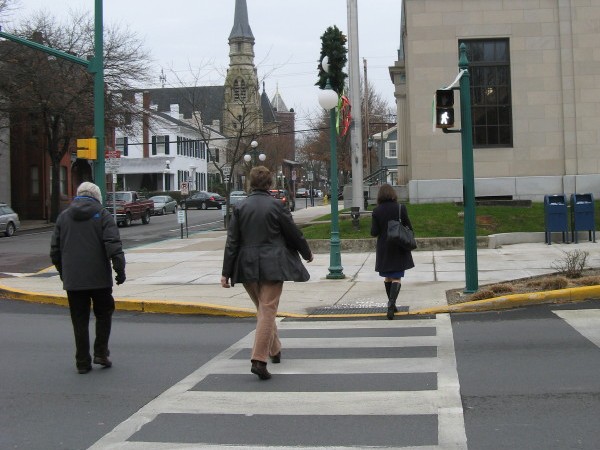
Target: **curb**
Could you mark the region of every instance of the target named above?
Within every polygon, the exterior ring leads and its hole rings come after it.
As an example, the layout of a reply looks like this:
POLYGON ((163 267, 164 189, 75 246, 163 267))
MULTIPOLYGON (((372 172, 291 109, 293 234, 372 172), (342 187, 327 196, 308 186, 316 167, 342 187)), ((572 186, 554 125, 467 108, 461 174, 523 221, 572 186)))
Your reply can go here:
MULTIPOLYGON (((542 304, 565 304, 600 298, 600 285, 531 293, 516 294, 438 307, 418 309, 413 311, 395 313, 395 317, 430 315, 453 313, 484 312, 509 309, 542 304)), ((200 303, 169 301, 152 301, 133 299, 121 299, 115 298, 115 310, 148 313, 188 315, 205 315, 238 318, 256 317, 256 312, 249 308, 237 308, 205 303, 200 303)), ((0 295, 9 299, 68 307, 68 300, 66 295, 59 295, 43 294, 11 288, 0 284, 0 295)), ((282 312, 278 312, 277 316, 283 318, 310 319, 325 319, 372 318, 385 317, 386 313, 346 314, 305 314, 282 312)))

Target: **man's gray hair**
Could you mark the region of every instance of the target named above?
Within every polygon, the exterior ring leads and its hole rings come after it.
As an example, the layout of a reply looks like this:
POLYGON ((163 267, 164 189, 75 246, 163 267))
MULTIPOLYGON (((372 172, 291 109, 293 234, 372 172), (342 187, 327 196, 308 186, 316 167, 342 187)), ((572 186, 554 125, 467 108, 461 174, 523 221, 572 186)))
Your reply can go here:
POLYGON ((89 182, 84 182, 77 188, 77 196, 85 196, 90 197, 95 199, 102 204, 102 197, 101 192, 99 187, 93 183, 89 182))

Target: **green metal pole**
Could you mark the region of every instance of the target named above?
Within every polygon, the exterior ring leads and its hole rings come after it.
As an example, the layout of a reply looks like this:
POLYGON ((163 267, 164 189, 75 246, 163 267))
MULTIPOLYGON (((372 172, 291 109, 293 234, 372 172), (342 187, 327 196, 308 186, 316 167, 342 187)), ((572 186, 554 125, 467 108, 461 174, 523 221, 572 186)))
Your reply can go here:
POLYGON ((330 109, 330 138, 331 160, 331 189, 332 193, 331 206, 331 224, 330 247, 330 261, 329 272, 326 277, 328 279, 341 279, 345 278, 341 261, 339 227, 338 200, 338 177, 336 147, 337 136, 336 127, 336 115, 335 108, 330 109))
POLYGON ((476 231, 475 196, 474 169, 471 108, 470 89, 470 75, 468 71, 468 61, 466 51, 466 46, 463 42, 460 46, 459 61, 459 69, 464 71, 460 81, 461 132, 462 150, 463 189, 464 211, 464 234, 465 256, 465 272, 466 284, 465 293, 472 293, 478 290, 477 242, 476 231))
POLYGON ((95 0, 95 34, 94 39, 95 53, 93 61, 94 84, 94 133, 97 140, 97 159, 94 165, 94 180, 101 190, 102 198, 106 198, 105 158, 105 127, 104 114, 105 110, 104 93, 104 75, 103 52, 103 4, 102 0, 95 0))

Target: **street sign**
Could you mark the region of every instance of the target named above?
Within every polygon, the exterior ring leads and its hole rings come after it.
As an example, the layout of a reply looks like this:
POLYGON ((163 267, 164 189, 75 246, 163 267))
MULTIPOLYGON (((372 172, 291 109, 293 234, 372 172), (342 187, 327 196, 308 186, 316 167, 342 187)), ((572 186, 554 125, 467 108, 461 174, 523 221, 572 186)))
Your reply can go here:
POLYGON ((177 213, 177 220, 179 224, 184 224, 185 222, 185 211, 183 210, 178 210, 177 213))
POLYGON ((228 178, 230 176, 231 172, 231 166, 229 165, 224 165, 223 167, 222 165, 222 170, 224 177, 228 178))
POLYGON ((186 182, 181 182, 180 188, 182 196, 183 195, 189 195, 189 184, 186 182))
POLYGON ((292 181, 296 181, 297 176, 296 171, 294 168, 291 172, 291 177, 292 181))
POLYGON ((117 150, 111 149, 109 150, 105 150, 105 172, 115 174, 119 172, 121 164, 121 153, 117 150))
POLYGON ((311 171, 309 171, 307 175, 307 177, 308 181, 312 182, 313 180, 313 172, 311 171))

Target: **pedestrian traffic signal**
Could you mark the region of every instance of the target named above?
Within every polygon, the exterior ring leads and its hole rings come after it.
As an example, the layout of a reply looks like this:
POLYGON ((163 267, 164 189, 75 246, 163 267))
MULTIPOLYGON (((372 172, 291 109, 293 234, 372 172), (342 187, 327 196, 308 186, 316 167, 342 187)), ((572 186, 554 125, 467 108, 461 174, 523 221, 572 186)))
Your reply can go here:
POLYGON ((436 106, 435 110, 436 118, 436 128, 450 128, 454 126, 454 91, 451 89, 440 89, 436 91, 436 106))

